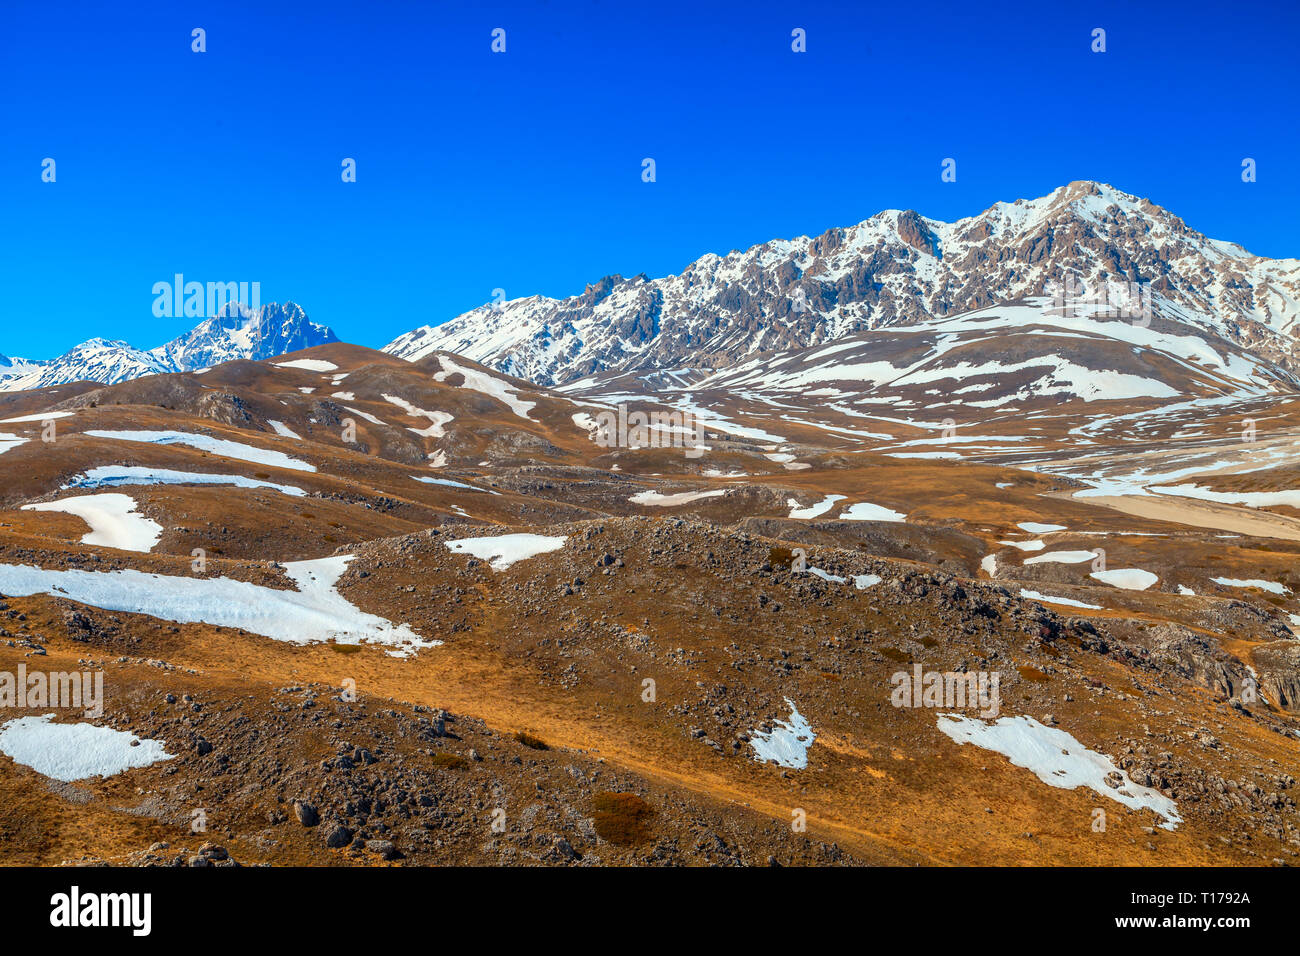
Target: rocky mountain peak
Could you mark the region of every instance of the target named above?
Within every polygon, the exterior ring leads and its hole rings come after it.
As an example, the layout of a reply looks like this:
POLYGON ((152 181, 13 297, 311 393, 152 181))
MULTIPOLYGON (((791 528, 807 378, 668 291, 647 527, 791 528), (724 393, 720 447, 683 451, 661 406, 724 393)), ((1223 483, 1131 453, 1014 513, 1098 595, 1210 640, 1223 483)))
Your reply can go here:
POLYGON ((1265 260, 1232 243, 1209 239, 1163 208, 1105 183, 1082 180, 1066 184, 1039 198, 996 203, 977 215, 949 223, 927 218, 915 210, 887 210, 850 227, 832 227, 818 236, 766 242, 743 251, 703 255, 677 275, 654 279, 606 277, 571 298, 528 297, 417 329, 389 343, 385 351, 414 360, 441 348, 543 384, 558 384, 600 372, 666 368, 732 361, 776 350, 800 348, 868 330, 920 322, 1045 293, 1051 284, 1068 276, 1095 290, 1113 282, 1145 286, 1154 308, 1249 346, 1271 360, 1291 361, 1297 319, 1292 304, 1300 299, 1300 260, 1265 260))

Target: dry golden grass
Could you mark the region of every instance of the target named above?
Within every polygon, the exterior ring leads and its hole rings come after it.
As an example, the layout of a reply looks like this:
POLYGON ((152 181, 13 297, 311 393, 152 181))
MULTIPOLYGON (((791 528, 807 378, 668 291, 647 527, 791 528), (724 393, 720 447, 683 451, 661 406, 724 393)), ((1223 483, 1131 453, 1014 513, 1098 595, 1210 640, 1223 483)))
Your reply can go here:
POLYGON ((593 817, 597 834, 603 839, 616 845, 625 846, 638 845, 647 841, 651 834, 650 823, 654 815, 654 810, 649 804, 636 794, 624 792, 601 792, 593 796, 593 817))

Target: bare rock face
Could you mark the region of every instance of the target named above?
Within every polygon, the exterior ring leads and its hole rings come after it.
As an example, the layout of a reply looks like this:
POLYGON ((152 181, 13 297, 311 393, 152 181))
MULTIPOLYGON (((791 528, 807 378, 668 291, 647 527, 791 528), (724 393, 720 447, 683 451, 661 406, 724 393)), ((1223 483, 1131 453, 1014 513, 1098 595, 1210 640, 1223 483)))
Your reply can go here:
POLYGON ((678 275, 661 278, 607 276, 566 300, 533 296, 475 309, 439 326, 423 326, 392 341, 384 351, 415 361, 438 350, 455 352, 510 374, 551 386, 601 372, 641 370, 712 363, 815 345, 855 333, 918 322, 1046 293, 1050 283, 1072 275, 1093 291, 1108 280, 1146 285, 1154 312, 1187 318, 1272 361, 1295 367, 1297 345, 1281 302, 1300 298, 1300 269, 1293 260, 1270 260, 1200 234, 1167 210, 1105 184, 1075 181, 1040 199, 998 203, 978 215, 952 223, 931 220, 913 211, 886 210, 852 227, 831 229, 819 236, 767 242, 742 252, 703 256, 678 275))
POLYGON ((560 450, 544 438, 529 432, 513 429, 500 429, 486 449, 489 458, 503 458, 507 459, 520 458, 528 459, 534 456, 554 456, 560 454, 560 450))
POLYGON ((311 804, 296 800, 292 803, 292 809, 296 820, 304 827, 314 827, 319 824, 320 820, 319 814, 315 807, 311 804))
POLYGON ((197 413, 203 417, 226 424, 242 426, 252 422, 253 416, 245 401, 238 396, 222 391, 214 391, 204 394, 199 400, 197 413))
POLYGON ((1151 650, 1152 659, 1183 677, 1210 690, 1232 697, 1240 694, 1250 676, 1244 664, 1221 649, 1218 643, 1179 625, 1163 624, 1153 630, 1154 643, 1151 650))
POLYGON ((1294 713, 1300 712, 1300 644, 1293 642, 1275 642, 1255 649, 1254 658, 1260 672, 1260 692, 1267 701, 1284 710, 1294 713))

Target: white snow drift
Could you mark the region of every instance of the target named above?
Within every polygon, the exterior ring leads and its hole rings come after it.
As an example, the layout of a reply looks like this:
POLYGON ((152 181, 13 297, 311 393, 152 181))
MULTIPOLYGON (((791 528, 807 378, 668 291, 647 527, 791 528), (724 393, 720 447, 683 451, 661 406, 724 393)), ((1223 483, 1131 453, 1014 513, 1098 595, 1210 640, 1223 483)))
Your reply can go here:
POLYGON ((16 417, 0 420, 0 424, 11 424, 20 423, 39 422, 52 419, 58 419, 72 416, 75 413, 71 411, 51 411, 40 413, 16 417))
POLYGON ((838 516, 840 520, 869 521, 902 522, 906 519, 906 515, 883 506, 865 502, 860 502, 851 505, 838 516))
POLYGON ((464 553, 488 562, 492 570, 503 571, 518 561, 557 550, 565 544, 567 536, 548 536, 529 533, 513 533, 501 535, 463 539, 445 542, 449 549, 457 553, 464 553))
POLYGON ((765 732, 756 730, 751 732, 751 744, 755 752, 755 759, 761 762, 770 762, 786 768, 802 769, 807 766, 807 751, 816 738, 811 727, 789 698, 784 699, 791 710, 790 721, 775 720, 773 731, 765 732))
POLYGON ((516 415, 525 419, 530 419, 528 412, 537 403, 523 400, 518 397, 518 390, 507 382, 494 376, 460 365, 445 355, 438 357, 443 370, 432 377, 437 381, 443 382, 452 375, 459 374, 463 377, 463 387, 473 389, 489 396, 506 405, 516 415))
POLYGON ((1225 586, 1239 588, 1255 588, 1279 595, 1285 595, 1289 593, 1289 589, 1279 583, 1262 579, 1235 579, 1223 577, 1212 577, 1210 581, 1225 586))
POLYGON ((430 420, 430 426, 424 429, 408 428, 408 430, 420 436, 438 438, 444 437, 444 426, 454 420, 454 416, 448 413, 440 411, 430 411, 419 408, 401 397, 384 393, 383 398, 390 403, 400 408, 413 417, 423 417, 430 420))
POLYGON ((1172 830, 1182 821, 1174 801, 1155 790, 1135 784, 1107 757, 1087 748, 1065 731, 1045 726, 1029 716, 1003 717, 990 723, 979 719, 955 714, 941 714, 938 719, 938 729, 960 745, 968 743, 1005 755, 1016 766, 1031 770, 1042 782, 1059 789, 1074 789, 1083 785, 1103 796, 1135 809, 1150 809, 1165 819, 1161 828, 1172 830), (1123 782, 1114 789, 1106 783, 1107 777, 1123 782))
POLYGON ((178 444, 185 445, 220 456, 286 469, 315 472, 315 466, 277 451, 268 450, 238 442, 215 438, 207 435, 167 430, 160 431, 144 430, 93 430, 83 433, 89 436, 109 439, 167 445, 178 444))
POLYGON ((1044 534, 1062 531, 1066 530, 1066 526, 1036 522, 1019 522, 1016 526, 1026 532, 1032 534, 1044 534))
POLYGON ((1093 551, 1074 550, 1070 551, 1049 552, 1024 559, 1023 564, 1027 566, 1040 563, 1078 563, 1095 560, 1097 553, 1093 551))
POLYGON ((332 372, 337 370, 337 365, 328 361, 316 359, 299 359, 281 363, 275 363, 276 367, 296 369, 319 372, 332 372))
POLYGON ((786 503, 792 507, 788 517, 794 519, 810 519, 815 518, 827 512, 840 500, 844 500, 845 496, 836 494, 828 494, 819 502, 807 507, 801 507, 796 499, 790 498, 786 503))
POLYGON ((268 423, 273 429, 277 435, 298 440, 302 440, 302 436, 296 433, 281 421, 268 419, 268 423))
POLYGON ((1145 591, 1160 580, 1156 574, 1142 569, 1132 568, 1112 569, 1090 573, 1091 577, 1120 589, 1145 591))
POLYGON ((1072 599, 1047 595, 1033 590, 1020 589, 1020 597, 1065 606, 1096 610, 1102 610, 1101 606, 1086 603, 1072 599))
POLYGON ((179 623, 202 623, 246 630, 269 638, 295 644, 334 641, 341 644, 368 642, 391 645, 393 656, 405 656, 415 649, 437 646, 442 642, 422 639, 409 628, 357 609, 333 587, 354 556, 345 555, 306 561, 288 562, 283 566, 298 590, 281 590, 230 579, 169 576, 126 569, 105 572, 44 569, 27 565, 0 565, 0 593, 17 596, 49 594, 107 610, 142 614, 179 623))
POLYGON ((230 485, 245 488, 268 488, 293 497, 303 497, 306 493, 302 488, 236 475, 191 472, 136 466, 109 465, 92 468, 65 484, 64 488, 94 488, 133 485, 171 484, 175 485, 196 484, 230 485))
POLYGON ((421 483, 445 486, 465 489, 478 492, 484 492, 498 496, 502 493, 494 490, 482 488, 458 481, 449 479, 423 476, 410 476, 416 481, 421 483))
POLYGON ((81 518, 92 530, 81 538, 81 543, 139 552, 149 552, 157 543, 163 531, 162 526, 138 512, 136 502, 129 495, 118 493, 104 493, 72 497, 49 502, 24 505, 21 510, 67 513, 81 518))
POLYGON ((87 723, 52 723, 53 713, 40 716, 28 716, 11 720, 0 727, 0 750, 15 761, 53 779, 68 782, 94 777, 107 777, 131 768, 147 766, 174 757, 165 751, 163 741, 136 738, 133 734, 87 723))
POLYGON ((684 504, 697 500, 721 496, 725 494, 725 488, 702 492, 683 492, 666 495, 654 490, 639 492, 628 499, 630 503, 642 505, 673 506, 684 504))

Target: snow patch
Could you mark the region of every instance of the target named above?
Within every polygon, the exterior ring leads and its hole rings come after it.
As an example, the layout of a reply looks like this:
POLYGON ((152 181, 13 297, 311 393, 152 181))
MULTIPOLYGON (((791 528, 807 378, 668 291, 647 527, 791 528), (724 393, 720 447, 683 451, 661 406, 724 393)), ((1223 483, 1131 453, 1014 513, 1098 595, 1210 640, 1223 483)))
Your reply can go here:
POLYGON ((865 502, 860 502, 851 505, 839 515, 839 520, 901 522, 905 521, 906 515, 883 506, 865 502))
POLYGON ((441 641, 423 639, 409 629, 358 609, 339 594, 334 586, 354 556, 347 555, 287 563, 283 566, 298 590, 281 590, 230 579, 169 576, 126 569, 104 572, 44 569, 26 565, 0 565, 0 593, 16 596, 48 594, 111 611, 143 614, 179 623, 200 623, 241 629, 286 643, 303 644, 334 640, 341 644, 357 644, 363 641, 392 645, 393 656, 407 656, 413 649, 438 646, 441 641))
POLYGON ((87 723, 52 723, 52 713, 41 716, 27 716, 8 721, 0 729, 0 750, 16 762, 52 779, 68 782, 94 777, 108 777, 132 768, 142 767, 174 758, 165 751, 163 741, 139 738, 130 733, 87 723))
POLYGON ((1095 610, 1102 610, 1101 606, 1089 604, 1072 599, 1045 595, 1033 590, 1021 589, 1020 597, 1066 606, 1095 610))
POLYGON ((466 489, 478 492, 485 492, 494 495, 500 495, 501 493, 494 490, 481 488, 462 482, 449 479, 423 476, 410 476, 416 481, 427 484, 439 485, 466 489))
POLYGON ((71 411, 51 411, 42 413, 16 417, 0 420, 0 424, 11 424, 18 423, 39 422, 51 419, 58 419, 72 416, 75 413, 71 411))
POLYGON ((338 366, 328 361, 316 359, 300 359, 276 364, 276 367, 283 368, 298 369, 317 372, 332 372, 337 370, 338 366))
POLYGON ((654 490, 639 492, 628 499, 630 503, 651 506, 674 506, 688 503, 697 500, 722 496, 726 493, 725 488, 702 492, 683 492, 666 495, 654 490))
POLYGON ((458 364, 446 356, 439 355, 439 359, 443 370, 432 377, 437 381, 442 382, 455 373, 463 376, 463 386, 486 394, 509 407, 513 413, 522 418, 531 420, 528 411, 535 406, 535 402, 520 400, 517 388, 498 378, 458 364))
POLYGON ((827 512, 840 500, 844 500, 845 496, 836 494, 828 494, 819 502, 807 507, 801 507, 796 499, 790 498, 786 503, 792 507, 788 517, 794 519, 810 519, 815 518, 827 512))
POLYGON ((302 437, 287 427, 283 422, 275 420, 268 420, 268 423, 278 435, 302 441, 302 437))
POLYGON ((1090 573, 1091 577, 1121 589, 1143 591, 1149 588, 1159 580, 1158 576, 1151 572, 1141 569, 1129 568, 1127 569, 1113 569, 1090 573))
POLYGON ((229 485, 246 488, 268 488, 293 497, 303 497, 306 493, 302 488, 234 475, 189 472, 134 466, 111 465, 92 468, 68 482, 63 488, 94 488, 133 485, 171 484, 175 485, 198 484, 229 485))
POLYGON ((181 444, 224 457, 293 470, 316 472, 315 466, 277 451, 266 450, 238 442, 215 438, 207 435, 167 430, 162 431, 140 430, 94 430, 83 433, 92 437, 166 445, 181 444))
POLYGON ((463 539, 444 542, 452 552, 468 554, 481 560, 487 561, 493 570, 502 571, 519 561, 541 554, 555 551, 563 547, 567 536, 549 536, 527 533, 516 533, 502 535, 463 539))
POLYGON ((73 497, 49 502, 24 505, 21 510, 67 513, 81 518, 92 530, 81 538, 81 543, 139 552, 149 552, 156 546, 164 528, 138 512, 136 503, 129 495, 118 493, 105 493, 73 497))
POLYGON ((454 416, 448 413, 440 411, 429 411, 419 408, 397 396, 384 393, 383 398, 390 403, 397 406, 413 417, 424 417, 430 420, 430 426, 424 429, 408 428, 407 430, 424 437, 444 438, 444 426, 454 420, 454 416))
POLYGON ((1033 552, 1040 551, 1045 547, 1045 543, 1040 539, 1022 541, 1006 540, 999 541, 999 543, 1005 545, 1013 547, 1025 552, 1033 552))
POLYGON ((1066 731, 1045 726, 1029 716, 1003 717, 991 723, 957 714, 941 714, 938 719, 938 729, 961 746, 967 743, 1005 755, 1015 766, 1030 770, 1043 782, 1053 787, 1072 790, 1084 785, 1099 794, 1136 810, 1150 809, 1163 818, 1162 829, 1174 830, 1182 821, 1174 801, 1155 790, 1135 784, 1108 757, 1087 748, 1066 731), (1121 783, 1116 789, 1107 784, 1107 778, 1121 783))
POLYGON ((767 732, 756 730, 751 732, 751 745, 755 752, 755 759, 761 762, 769 762, 785 768, 804 769, 807 765, 807 751, 815 739, 815 735, 811 727, 789 698, 784 698, 791 711, 790 720, 775 720, 773 731, 767 732))
POLYGON ((1289 589, 1279 583, 1262 579, 1237 579, 1222 577, 1212 577, 1210 581, 1225 586, 1239 588, 1255 588, 1279 595, 1285 595, 1290 593, 1289 589))
POLYGON ((1024 559, 1023 564, 1027 566, 1040 563, 1080 563, 1094 560, 1097 556, 1096 551, 1067 551, 1049 552, 1024 559))

